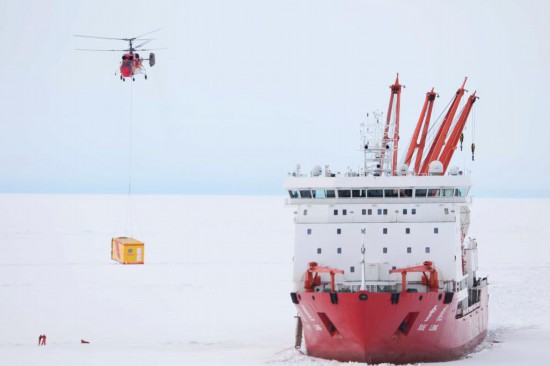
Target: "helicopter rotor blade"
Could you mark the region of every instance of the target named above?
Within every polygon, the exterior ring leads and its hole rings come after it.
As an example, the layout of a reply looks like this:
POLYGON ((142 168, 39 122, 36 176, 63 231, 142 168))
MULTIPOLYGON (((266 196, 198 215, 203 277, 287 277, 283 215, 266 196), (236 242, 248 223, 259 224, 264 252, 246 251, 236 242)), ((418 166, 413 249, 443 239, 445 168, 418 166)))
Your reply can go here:
POLYGON ((165 47, 163 48, 147 49, 135 49, 135 51, 147 51, 160 50, 164 50, 168 48, 165 47))
POLYGON ((143 42, 140 44, 134 47, 137 49, 140 47, 141 47, 150 42, 152 40, 145 40, 147 41, 143 42))
POLYGON ((106 37, 90 36, 86 35, 80 35, 74 34, 73 36, 77 37, 90 38, 100 39, 117 40, 121 40, 125 41, 129 39, 124 38, 120 38, 106 37))
POLYGON ((74 50, 85 51, 99 51, 116 52, 126 52, 130 50, 128 50, 110 49, 111 50, 103 49, 76 49, 74 50))
POLYGON ((151 31, 136 37, 131 38, 131 40, 134 40, 142 38, 142 37, 147 35, 158 31, 162 29, 163 28, 158 28, 158 29, 151 31))

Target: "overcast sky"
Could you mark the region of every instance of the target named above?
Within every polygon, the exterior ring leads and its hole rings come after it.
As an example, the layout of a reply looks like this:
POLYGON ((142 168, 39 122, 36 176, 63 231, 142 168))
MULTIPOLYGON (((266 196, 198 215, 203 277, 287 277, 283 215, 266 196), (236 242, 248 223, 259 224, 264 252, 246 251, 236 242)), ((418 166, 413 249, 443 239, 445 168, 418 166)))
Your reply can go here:
POLYGON ((545 1, 219 1, 95 1, 0 1, 0 38, 2 65, 0 69, 0 192, 73 193, 123 193, 127 191, 130 153, 130 112, 133 126, 132 183, 136 193, 231 194, 282 194, 282 181, 298 162, 307 172, 315 165, 329 164, 335 172, 360 167, 359 126, 369 111, 387 109, 390 85, 399 71, 402 84, 401 155, 413 131, 427 91, 434 87, 440 96, 434 107, 434 116, 438 116, 468 75, 467 89, 481 97, 474 107, 475 127, 470 122, 465 133, 466 153, 455 155, 455 162, 471 170, 478 195, 549 195, 550 126, 547 108, 550 98, 549 2, 545 1), (79 52, 75 48, 125 48, 123 41, 76 38, 73 33, 110 37, 132 37, 162 27, 148 46, 169 49, 156 51, 157 64, 148 70, 149 79, 123 83, 115 76, 121 52, 79 52), (476 141, 476 160, 472 164, 468 146, 476 141))

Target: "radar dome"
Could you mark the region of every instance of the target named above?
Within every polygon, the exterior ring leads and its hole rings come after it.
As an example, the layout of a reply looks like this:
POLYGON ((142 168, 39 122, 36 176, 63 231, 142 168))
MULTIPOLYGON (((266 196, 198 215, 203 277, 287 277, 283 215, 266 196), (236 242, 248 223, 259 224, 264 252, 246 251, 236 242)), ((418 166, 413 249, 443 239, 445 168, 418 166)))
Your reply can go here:
POLYGON ((460 168, 457 166, 452 167, 449 171, 449 174, 455 176, 460 174, 461 172, 460 173, 460 168))
POLYGON ((322 173, 322 169, 319 165, 315 165, 312 169, 311 174, 312 176, 317 177, 321 175, 322 173))
POLYGON ((434 160, 436 161, 432 161, 429 165, 428 172, 428 174, 433 176, 442 175, 443 173, 443 165, 440 161, 434 160))

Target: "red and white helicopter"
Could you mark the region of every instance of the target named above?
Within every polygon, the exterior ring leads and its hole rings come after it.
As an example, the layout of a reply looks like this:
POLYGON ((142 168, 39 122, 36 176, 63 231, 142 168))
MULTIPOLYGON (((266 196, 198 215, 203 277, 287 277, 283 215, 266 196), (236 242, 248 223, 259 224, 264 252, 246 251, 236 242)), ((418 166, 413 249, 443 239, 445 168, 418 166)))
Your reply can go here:
POLYGON ((119 68, 120 74, 120 78, 123 82, 127 78, 131 78, 135 82, 135 74, 144 74, 144 78, 147 79, 147 73, 143 63, 144 61, 148 61, 150 67, 155 66, 155 53, 149 53, 149 58, 142 58, 137 51, 146 51, 159 50, 157 49, 143 49, 142 47, 154 39, 146 39, 141 37, 143 37, 160 30, 161 28, 155 30, 136 37, 128 38, 122 38, 102 37, 82 35, 73 35, 79 37, 102 39, 127 41, 130 46, 126 49, 76 49, 82 51, 97 51, 120 52, 124 52, 119 68), (134 47, 135 41, 142 42, 134 47))

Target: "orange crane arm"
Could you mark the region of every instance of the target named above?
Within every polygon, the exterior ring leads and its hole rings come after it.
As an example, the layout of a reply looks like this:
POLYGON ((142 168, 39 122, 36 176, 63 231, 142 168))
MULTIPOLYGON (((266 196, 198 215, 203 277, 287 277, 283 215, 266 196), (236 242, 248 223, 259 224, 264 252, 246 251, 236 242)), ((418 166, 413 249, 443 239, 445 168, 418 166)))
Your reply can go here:
POLYGON ((386 122, 384 130, 384 134, 382 144, 382 150, 380 164, 381 169, 384 162, 386 147, 389 141, 389 130, 391 122, 391 116, 394 98, 396 102, 395 124, 393 140, 394 150, 391 169, 392 175, 396 175, 398 150, 399 130, 400 102, 400 95, 402 86, 399 82, 399 73, 396 77, 395 83, 390 86, 391 91, 386 122))
POLYGON ((459 140, 466 123, 468 117, 474 103, 479 97, 476 96, 476 91, 468 99, 468 101, 461 114, 447 142, 441 155, 440 161, 443 165, 443 174, 447 169, 449 164, 456 149, 459 140))
POLYGON ((420 161, 422 157, 429 126, 434 101, 437 94, 434 91, 433 87, 431 91, 426 93, 426 99, 424 104, 418 121, 409 147, 405 158, 405 162, 409 167, 416 149, 416 156, 414 168, 415 173, 418 173, 420 166, 420 161), (423 131, 419 142, 418 139, 421 129, 423 131))
POLYGON ((406 277, 407 273, 412 272, 420 272, 424 273, 423 284, 427 284, 430 292, 437 292, 439 287, 439 283, 437 270, 433 266, 433 262, 429 261, 425 261, 422 265, 389 270, 389 274, 396 273, 401 273, 402 277, 402 292, 406 292, 406 277), (429 272, 430 276, 426 278, 425 272, 429 272))
POLYGON ((419 172, 421 174, 426 174, 428 171, 429 164, 433 161, 438 159, 450 128, 459 105, 461 99, 465 92, 464 87, 468 77, 466 77, 461 88, 459 88, 451 105, 439 129, 427 155, 423 162, 419 172))
POLYGON ((304 288, 306 292, 312 292, 314 289, 314 287, 320 285, 320 277, 318 277, 318 273, 329 273, 331 277, 331 292, 335 292, 335 274, 344 274, 343 270, 334 269, 329 267, 318 266, 317 262, 309 262, 309 268, 306 270, 304 284, 304 288))

